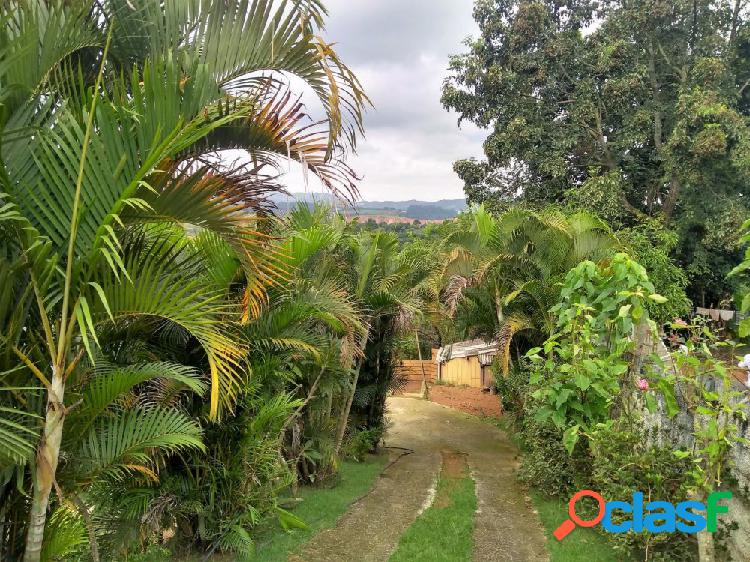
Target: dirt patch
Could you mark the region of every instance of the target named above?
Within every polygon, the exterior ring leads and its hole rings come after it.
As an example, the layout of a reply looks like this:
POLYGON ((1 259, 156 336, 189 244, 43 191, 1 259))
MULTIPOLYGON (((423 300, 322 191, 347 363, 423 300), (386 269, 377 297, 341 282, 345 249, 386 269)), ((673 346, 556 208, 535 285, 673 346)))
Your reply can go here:
POLYGON ((451 450, 444 450, 441 452, 442 456, 442 469, 441 476, 454 479, 461 478, 466 475, 468 468, 466 457, 466 454, 451 450))
POLYGON ((444 450, 441 452, 442 458, 442 469, 440 475, 440 479, 443 484, 438 492, 434 502, 435 508, 445 508, 450 506, 452 502, 451 498, 457 482, 468 475, 468 470, 467 455, 453 450, 444 450))
POLYGON ((480 389, 468 387, 457 387, 445 385, 431 385, 429 391, 429 400, 436 403, 456 409, 463 412, 481 417, 489 417, 500 418, 502 414, 502 409, 499 396, 484 392, 480 389))

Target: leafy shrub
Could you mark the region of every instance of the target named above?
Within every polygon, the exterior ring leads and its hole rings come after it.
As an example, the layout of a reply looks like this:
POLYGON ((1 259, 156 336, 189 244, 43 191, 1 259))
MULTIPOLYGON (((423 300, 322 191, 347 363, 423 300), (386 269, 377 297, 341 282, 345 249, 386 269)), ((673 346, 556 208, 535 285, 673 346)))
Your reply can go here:
POLYGON ((519 472, 519 479, 523 482, 534 487, 546 495, 567 499, 574 490, 576 482, 576 468, 574 460, 566 451, 561 441, 562 431, 550 422, 541 422, 530 415, 524 418, 520 433, 520 443, 523 454, 522 462, 519 472))
POLYGON ((686 294, 688 278, 684 270, 675 263, 670 256, 679 241, 676 232, 666 229, 659 221, 649 221, 632 228, 625 229, 618 233, 618 237, 630 247, 629 253, 647 270, 649 279, 653 283, 655 291, 665 297, 667 301, 661 304, 647 300, 645 305, 650 317, 660 325, 689 312, 692 304, 686 294))
POLYGON ((128 562, 168 562, 174 559, 171 551, 163 546, 155 545, 151 545, 142 553, 131 555, 127 558, 128 562))
POLYGON ((503 413, 512 417, 515 422, 520 424, 523 420, 525 403, 529 390, 529 362, 524 357, 518 362, 514 362, 511 367, 507 375, 503 374, 501 366, 497 360, 493 363, 492 368, 494 379, 494 385, 500 397, 503 413))
MULTIPOLYGON (((647 500, 661 500, 676 504, 687 500, 689 472, 691 468, 689 459, 678 459, 671 448, 652 445, 648 435, 641 431, 636 420, 622 418, 599 425, 593 432, 591 441, 592 459, 591 488, 601 493, 605 499, 629 500, 635 490, 642 491, 647 500)), ((695 554, 695 542, 693 537, 684 533, 650 533, 646 531, 639 533, 611 533, 607 535, 616 549, 630 553, 640 560, 647 551, 649 560, 665 560, 684 561, 693 559, 695 554)), ((620 522, 617 512, 613 517, 615 523, 620 522)))
POLYGON ((362 463, 366 454, 373 452, 377 447, 383 435, 384 431, 382 427, 377 427, 370 429, 357 431, 351 435, 344 448, 344 456, 362 463))
POLYGON ((246 559, 253 551, 252 531, 266 517, 277 516, 277 498, 293 481, 292 471, 280 456, 281 430, 300 403, 287 394, 264 395, 247 392, 240 397, 234 415, 224 418, 221 424, 207 424, 205 431, 208 454, 185 455, 180 464, 173 460, 170 471, 163 471, 159 486, 138 490, 125 490, 116 494, 115 505, 124 512, 131 505, 130 524, 109 539, 110 544, 119 538, 118 552, 124 560, 122 549, 137 544, 133 537, 124 534, 140 529, 152 543, 161 542, 165 530, 173 532, 176 545, 193 542, 203 551, 231 552, 238 559, 246 559))
MULTIPOLYGON (((692 324, 681 323, 688 335, 682 350, 671 353, 670 369, 656 353, 652 358, 653 363, 649 374, 654 382, 654 386, 663 397, 665 413, 671 419, 680 412, 687 413, 692 419, 692 446, 687 450, 674 451, 675 458, 686 461, 684 476, 691 496, 701 501, 712 492, 728 484, 728 470, 732 465, 730 455, 733 448, 747 443, 740 433, 740 424, 747 421, 745 393, 736 389, 731 366, 720 357, 732 357, 737 355, 737 346, 735 342, 719 340, 702 321, 692 324)), ((701 557, 726 550, 725 540, 734 527, 729 525, 723 528, 721 533, 706 533, 698 537, 701 557)))
POLYGON ((533 348, 527 355, 533 363, 530 382, 536 388, 531 395, 538 405, 535 415, 542 422, 549 420, 563 431, 563 443, 571 453, 579 438, 598 423, 606 421, 619 392, 621 382, 629 372, 627 355, 634 345, 629 337, 636 324, 647 321, 646 301, 664 302, 665 298, 655 293, 644 268, 625 254, 618 253, 608 265, 598 266, 590 261, 582 262, 567 274, 561 293, 561 300, 551 311, 557 315, 557 332, 545 342, 543 348, 533 348))

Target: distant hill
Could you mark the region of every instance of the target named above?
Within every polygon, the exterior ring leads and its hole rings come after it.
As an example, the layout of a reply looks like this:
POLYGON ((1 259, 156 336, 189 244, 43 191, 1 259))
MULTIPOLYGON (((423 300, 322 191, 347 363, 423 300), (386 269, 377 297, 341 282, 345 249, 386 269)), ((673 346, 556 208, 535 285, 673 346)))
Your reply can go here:
MULTIPOLYGON (((444 199, 436 201, 424 201, 412 199, 404 201, 359 201, 355 208, 360 215, 398 216, 412 219, 429 220, 438 220, 452 218, 467 207, 465 199, 444 199)), ((271 197, 281 213, 287 212, 289 208, 301 200, 311 204, 315 202, 322 202, 333 203, 333 196, 326 193, 293 193, 289 196, 274 193, 271 197)))

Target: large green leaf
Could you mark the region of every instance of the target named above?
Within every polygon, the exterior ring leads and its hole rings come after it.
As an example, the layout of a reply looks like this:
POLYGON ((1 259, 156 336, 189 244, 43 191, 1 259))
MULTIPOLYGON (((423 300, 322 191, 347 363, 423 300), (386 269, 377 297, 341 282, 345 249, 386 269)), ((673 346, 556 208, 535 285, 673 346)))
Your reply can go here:
POLYGON ((175 381, 194 392, 201 394, 205 392, 206 386, 196 368, 169 362, 157 362, 123 366, 115 365, 98 360, 94 375, 86 385, 81 397, 80 406, 72 411, 65 422, 72 431, 67 433, 66 438, 71 441, 79 440, 100 415, 112 406, 121 397, 140 384, 157 379, 165 379, 175 381))
MULTIPOLYGON (((235 308, 228 303, 224 291, 217 289, 207 276, 202 256, 184 250, 184 242, 160 236, 153 238, 147 236, 134 241, 125 248, 124 266, 131 280, 126 279, 109 269, 102 271, 98 281, 115 321, 135 316, 149 316, 165 319, 181 326, 199 341, 205 351, 211 374, 211 415, 218 415, 220 401, 230 407, 239 389, 243 350, 230 333, 232 318, 237 319, 235 308)), ((92 308, 97 322, 109 322, 109 316, 101 300, 97 301, 93 295, 89 300, 96 303, 92 308)))
POLYGON ((83 483, 106 479, 123 480, 135 474, 151 479, 155 478, 155 471, 153 449, 159 450, 164 453, 173 453, 189 449, 204 449, 201 439, 201 429, 197 422, 175 409, 163 408, 146 409, 138 408, 115 413, 111 416, 99 419, 89 433, 83 437, 81 446, 75 454, 76 462, 69 467, 76 481, 83 483))
POLYGON ((71 55, 84 48, 103 45, 104 37, 91 18, 91 7, 82 2, 6 0, 0 7, 0 103, 2 107, 0 124, 3 125, 36 94, 40 91, 58 65, 71 55))

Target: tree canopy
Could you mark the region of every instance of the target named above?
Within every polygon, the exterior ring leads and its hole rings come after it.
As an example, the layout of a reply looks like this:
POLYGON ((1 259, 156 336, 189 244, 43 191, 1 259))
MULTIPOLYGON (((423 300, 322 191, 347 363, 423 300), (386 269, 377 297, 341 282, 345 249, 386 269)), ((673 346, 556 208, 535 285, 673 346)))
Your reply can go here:
POLYGON ((454 163, 470 201, 500 204, 520 199, 536 204, 552 202, 590 207, 597 212, 609 212, 623 226, 633 226, 653 216, 680 235, 673 255, 689 276, 691 296, 695 302, 715 303, 732 292, 724 277, 738 257, 737 230, 748 210, 744 191, 750 169, 750 148, 747 119, 750 102, 750 67, 747 56, 750 35, 745 2, 637 0, 633 2, 580 0, 551 1, 476 0, 474 14, 482 34, 467 43, 467 51, 450 59, 450 75, 443 87, 442 103, 465 119, 490 130, 484 145, 486 161, 464 160, 454 163))

